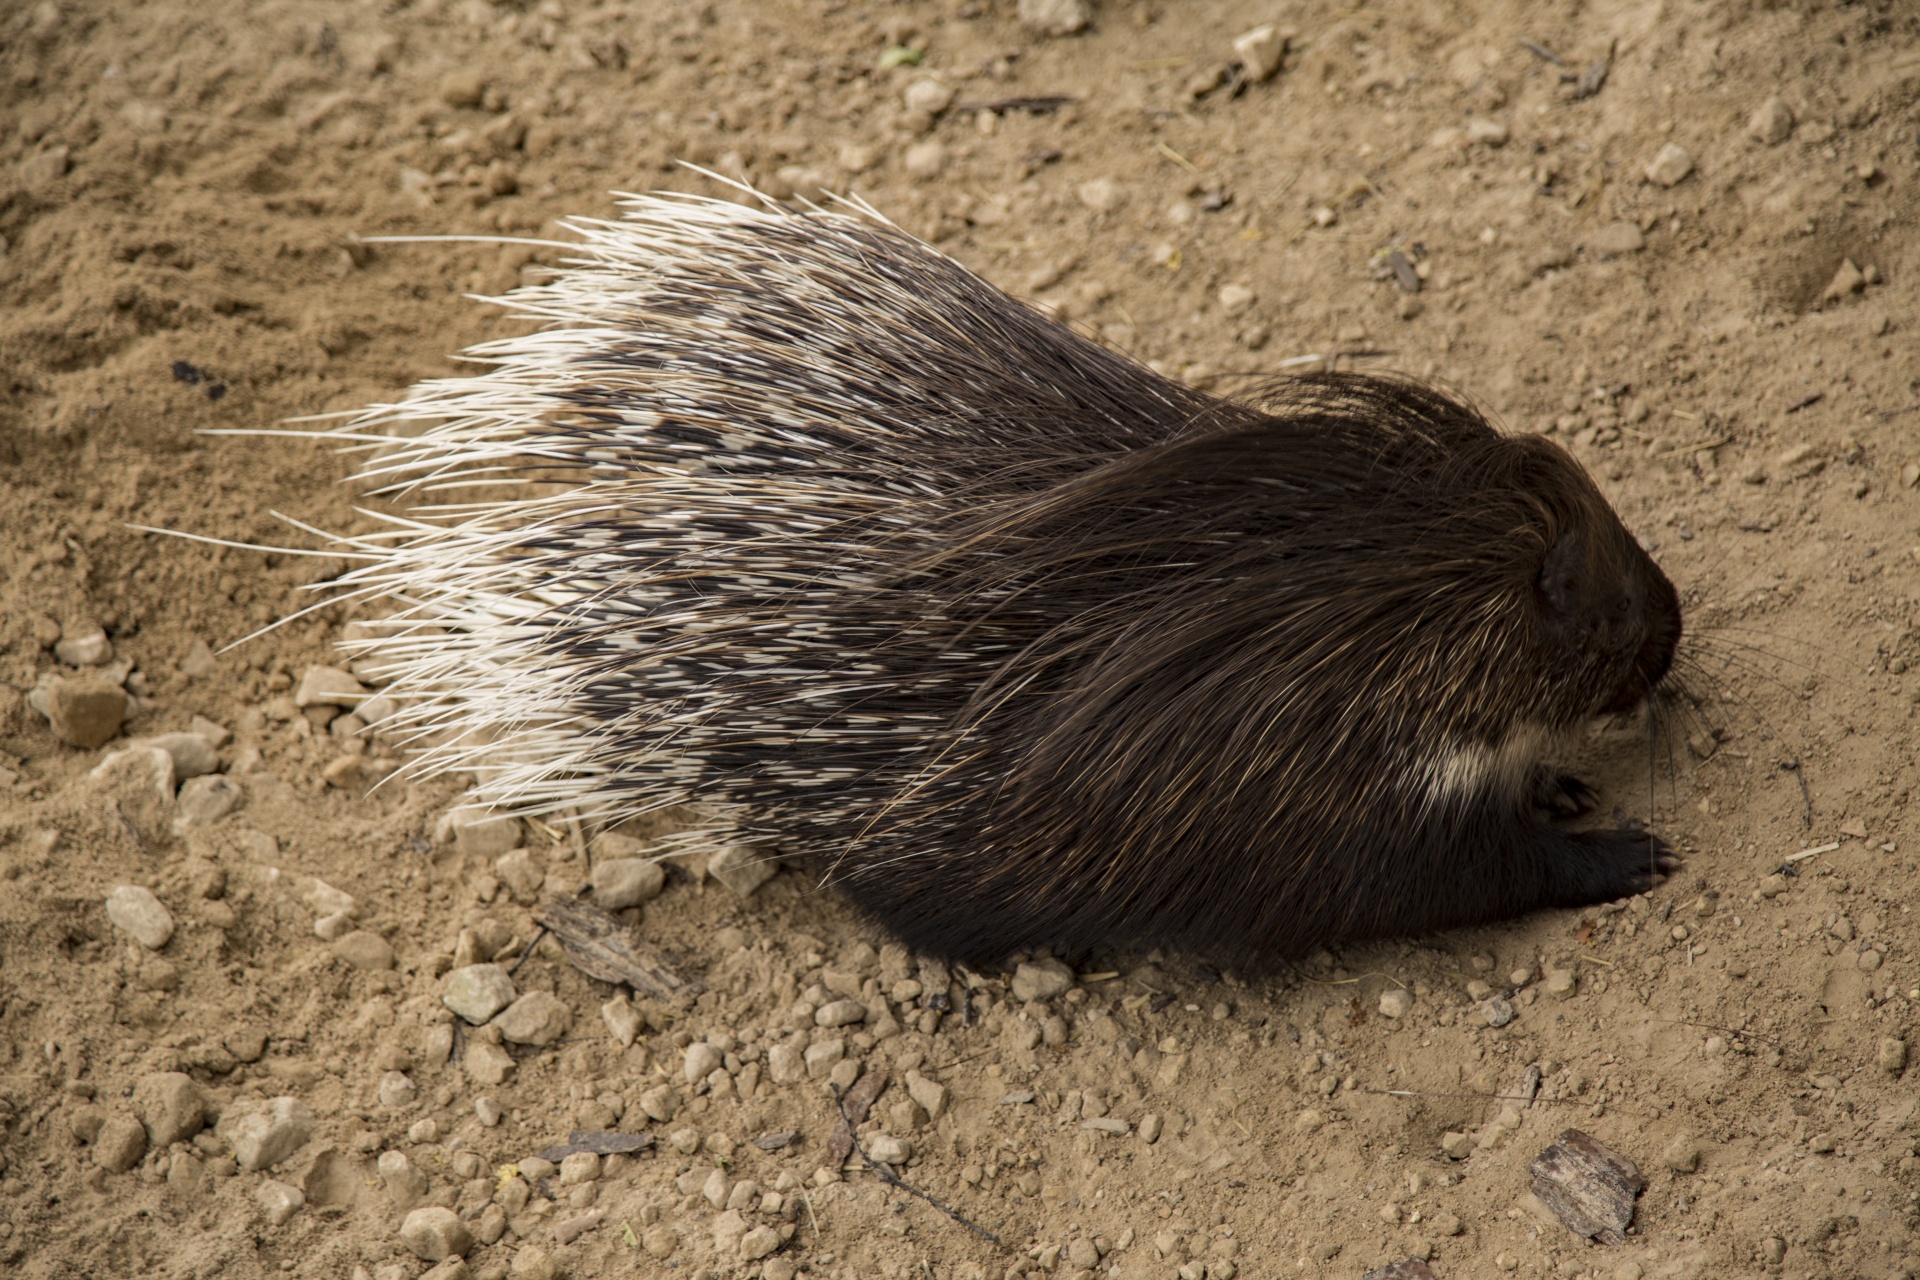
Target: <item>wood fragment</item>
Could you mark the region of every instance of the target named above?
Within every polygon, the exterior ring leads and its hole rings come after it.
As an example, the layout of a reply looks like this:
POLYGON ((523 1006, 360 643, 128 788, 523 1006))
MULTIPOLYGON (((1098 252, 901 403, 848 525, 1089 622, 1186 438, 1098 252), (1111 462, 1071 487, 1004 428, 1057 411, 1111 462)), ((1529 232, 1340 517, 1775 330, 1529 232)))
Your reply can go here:
POLYGON ((1634 1214, 1635 1200, 1646 1184, 1635 1164, 1581 1130, 1567 1129, 1529 1164, 1534 1193, 1573 1233, 1612 1246, 1622 1245, 1634 1214))
POLYGON ((854 1149, 854 1129, 866 1119, 871 1107, 890 1082, 886 1071, 869 1070, 841 1097, 840 1118, 828 1139, 826 1169, 839 1170, 854 1149))
POLYGON ((663 958, 640 946, 623 923, 601 908, 571 896, 549 897, 535 914, 535 921, 557 937, 572 964, 590 977, 631 987, 635 992, 662 1002, 678 1002, 692 999, 704 989, 699 983, 682 976, 663 958))
POLYGON ((624 1133, 615 1131, 576 1131, 571 1133, 567 1143, 538 1152, 539 1157, 557 1165, 569 1155, 585 1152, 601 1155, 624 1154, 645 1150, 653 1144, 653 1137, 649 1134, 624 1133))
POLYGON ((786 1130, 765 1134, 752 1140, 753 1145, 762 1151, 771 1152, 782 1150, 794 1144, 800 1137, 799 1131, 786 1130))

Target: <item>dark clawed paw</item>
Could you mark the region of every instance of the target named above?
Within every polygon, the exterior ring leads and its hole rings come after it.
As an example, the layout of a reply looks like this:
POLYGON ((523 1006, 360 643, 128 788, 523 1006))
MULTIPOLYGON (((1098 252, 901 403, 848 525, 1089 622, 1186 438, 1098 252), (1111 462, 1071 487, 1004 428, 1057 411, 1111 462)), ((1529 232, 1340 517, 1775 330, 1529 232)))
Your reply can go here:
POLYGON ((1661 838, 1643 830, 1620 829, 1574 833, 1570 838, 1570 855, 1557 870, 1557 898, 1569 906, 1619 899, 1650 891, 1671 876, 1682 864, 1681 856, 1661 838))
POLYGON ((1583 780, 1570 774, 1548 772, 1541 777, 1535 798, 1536 804, 1545 816, 1554 821, 1566 821, 1576 819, 1592 812, 1599 804, 1598 794, 1583 780))

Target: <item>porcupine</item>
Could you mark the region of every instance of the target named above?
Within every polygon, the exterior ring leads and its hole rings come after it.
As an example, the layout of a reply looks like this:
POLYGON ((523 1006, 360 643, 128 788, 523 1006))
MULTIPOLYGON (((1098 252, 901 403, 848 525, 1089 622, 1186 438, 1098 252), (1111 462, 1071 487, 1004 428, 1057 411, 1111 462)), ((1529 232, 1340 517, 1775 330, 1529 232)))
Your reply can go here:
POLYGON ((1544 437, 1500 434, 1473 407, 1408 378, 1328 372, 1279 380, 1254 404, 1180 385, 1012 299, 864 208, 791 210, 662 195, 624 198, 621 219, 569 221, 579 241, 550 280, 497 300, 543 327, 471 349, 488 373, 428 382, 353 421, 345 434, 381 444, 361 476, 394 492, 528 481, 519 494, 411 515, 357 546, 351 589, 406 602, 374 652, 398 672, 415 726, 441 738, 425 766, 477 770, 483 800, 534 811, 568 806, 606 821, 677 803, 721 804, 736 840, 798 858, 918 952, 981 962, 1019 951, 1164 947, 1245 962, 1617 898, 1649 887, 1677 862, 1657 836, 1566 827, 1594 794, 1546 762, 1554 745, 1595 717, 1635 710, 1665 678, 1682 628, 1677 594, 1574 459, 1544 437))

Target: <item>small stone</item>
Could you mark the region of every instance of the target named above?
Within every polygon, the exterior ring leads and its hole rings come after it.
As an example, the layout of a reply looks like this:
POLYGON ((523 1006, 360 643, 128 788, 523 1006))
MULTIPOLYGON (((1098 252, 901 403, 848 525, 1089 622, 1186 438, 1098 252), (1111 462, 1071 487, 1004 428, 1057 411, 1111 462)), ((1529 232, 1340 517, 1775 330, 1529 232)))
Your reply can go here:
POLYGON ((688 1084, 696 1084, 705 1079, 714 1070, 722 1066, 724 1055, 713 1045, 705 1041, 694 1041, 685 1048, 683 1062, 683 1076, 688 1084))
POLYGON ((1546 994, 1556 999, 1569 999, 1577 993, 1577 974, 1571 969, 1549 969, 1542 984, 1546 994))
POLYGON ((478 859, 495 858, 519 846, 523 837, 521 821, 510 815, 492 813, 481 806, 463 805, 448 811, 436 828, 436 835, 441 837, 441 843, 453 843, 461 854, 478 859))
POLYGON ((1289 42, 1289 35, 1271 24, 1265 24, 1244 33, 1233 40, 1232 45, 1235 54, 1241 62, 1247 78, 1255 83, 1265 82, 1280 70, 1289 42))
POLYGON ((641 858, 619 858, 597 863, 593 868, 591 880, 593 888, 592 903, 608 911, 615 911, 640 905, 658 896, 664 889, 666 874, 661 863, 641 858))
POLYGON ((534 991, 521 996, 499 1013, 491 1022, 499 1029, 503 1038, 510 1043, 539 1046, 549 1045, 561 1038, 571 1026, 571 1008, 550 992, 534 991))
POLYGON ((61 638, 54 646, 55 655, 61 662, 73 667, 96 666, 107 662, 112 657, 112 646, 103 628, 96 624, 77 624, 64 630, 61 638))
POLYGON ((269 1179, 264 1181, 256 1188, 255 1198, 272 1226, 282 1226, 305 1206, 305 1196, 301 1190, 289 1184, 269 1179))
POLYGON ((505 886, 514 899, 522 903, 531 903, 537 899, 545 883, 545 872, 533 859, 531 852, 524 848, 515 848, 495 859, 493 866, 494 873, 500 883, 505 886))
POLYGON ((1693 171, 1694 162, 1689 152, 1675 143, 1665 144, 1647 165, 1644 172, 1647 180, 1663 187, 1673 187, 1683 180, 1693 171))
POLYGON ((28 189, 36 189, 47 186, 65 175, 71 168, 71 148, 65 145, 58 145, 28 156, 19 163, 18 170, 21 184, 28 189))
POLYGON ((765 1258, 779 1248, 782 1242, 778 1231, 766 1224, 749 1229, 741 1236, 739 1247, 740 1256, 745 1260, 751 1262, 765 1258))
POLYGON ((604 1003, 600 1010, 603 1021, 612 1037, 624 1047, 631 1047, 645 1026, 645 1021, 641 1011, 634 1007, 626 995, 622 994, 604 1003))
POLYGON ((1673 1173, 1694 1173, 1700 1166, 1701 1152, 1698 1142, 1689 1135, 1681 1135, 1673 1140, 1662 1152, 1662 1161, 1673 1173))
POLYGON ((1081 203, 1094 214, 1106 214, 1117 210, 1126 200, 1126 189, 1112 178, 1100 177, 1081 183, 1075 191, 1081 203))
POLYGON ((1468 143, 1497 147, 1504 146, 1510 137, 1509 127, 1503 122, 1482 117, 1470 120, 1465 127, 1465 138, 1468 143))
POLYGON ((1456 1237, 1464 1234, 1465 1226, 1461 1219, 1452 1213, 1440 1212, 1427 1219, 1433 1234, 1444 1237, 1456 1237))
POLYGON ((1772 899, 1789 891, 1789 884, 1785 876, 1777 873, 1761 878, 1757 891, 1763 899, 1772 899))
POLYGON ((1637 224, 1618 219, 1598 229, 1588 240, 1588 248, 1600 259, 1604 260, 1640 252, 1645 247, 1645 237, 1637 224))
POLYGON ((791 1084, 806 1078, 804 1051, 797 1045, 790 1043, 781 1043, 771 1047, 767 1053, 769 1077, 774 1084, 791 1084))
POLYGON ((938 1120, 949 1104, 950 1094, 946 1085, 922 1076, 918 1072, 910 1071, 905 1074, 905 1082, 909 1095, 926 1113, 930 1119, 938 1120))
POLYGON ((864 1144, 868 1153, 876 1162, 892 1166, 901 1166, 910 1158, 912 1151, 910 1142, 903 1138, 881 1133, 869 1137, 864 1144))
POLYGON ((174 932, 174 920, 167 908, 145 887, 123 885, 112 889, 106 899, 106 912, 111 923, 148 950, 159 950, 165 946, 174 932))
POLYGON ((673 1119, 678 1110, 678 1099, 671 1086, 661 1085, 645 1091, 640 1095, 639 1102, 641 1110, 651 1119, 657 1122, 664 1123, 673 1119))
POLYGON ((1074 970, 1055 958, 1018 964, 1010 985, 1013 997, 1021 1002, 1052 999, 1063 994, 1073 986, 1075 979, 1074 970))
POLYGON ((1851 259, 1843 259, 1822 295, 1822 302, 1834 302, 1866 289, 1866 277, 1851 259))
POLYGON ((491 1128, 497 1126, 503 1117, 503 1112, 498 1102, 490 1097, 482 1096, 476 1098, 474 1102, 475 1115, 483 1127, 491 1128))
POLYGON ((233 811, 243 796, 241 785, 226 775, 214 773, 191 778, 181 787, 176 800, 176 814, 170 826, 176 835, 214 825, 233 811))
POLYGON ((390 1071, 380 1077, 380 1085, 376 1092, 380 1100, 380 1105, 394 1111, 411 1106, 420 1095, 420 1090, 413 1082, 413 1078, 403 1071, 390 1071))
POLYGON ((1881 1069, 1890 1074, 1898 1074, 1904 1070, 1907 1064, 1908 1048, 1904 1040, 1891 1037, 1883 1037, 1878 1042, 1876 1060, 1881 1069))
POLYGON ((707 862, 707 871, 741 899, 749 898, 778 872, 778 859, 768 850, 746 845, 728 845, 713 854, 707 862))
POLYGON ((453 970, 444 979, 442 1004, 471 1025, 483 1025, 514 1001, 516 993, 512 982, 503 967, 493 964, 476 964, 453 970))
POLYGON ((1092 22, 1092 10, 1088 0, 1019 0, 1017 8, 1018 20, 1024 25, 1046 36, 1057 37, 1075 34, 1085 30, 1092 22))
POLYGON ((1837 1148, 1837 1139, 1831 1132, 1824 1132, 1814 1136, 1808 1140, 1808 1149, 1815 1154, 1832 1154, 1837 1148))
POLYGON ((1221 287, 1217 295, 1217 300, 1223 314, 1229 317, 1236 317, 1247 311, 1254 303, 1256 296, 1254 289, 1241 284, 1228 284, 1221 287))
POLYGON ((922 113, 928 116, 937 116, 950 106, 955 96, 954 90, 939 80, 925 76, 914 79, 907 87, 903 96, 904 104, 909 111, 922 113))
POLYGON ((112 1174, 124 1173, 140 1161, 149 1147, 146 1128, 137 1120, 125 1115, 116 1115, 106 1120, 95 1136, 93 1144, 93 1159, 97 1165, 112 1174))
POLYGON ((902 159, 903 168, 908 176, 919 181, 927 181, 938 177, 945 169, 947 162, 947 150, 939 140, 928 139, 911 144, 905 149, 902 159))
POLYGON ((195 638, 177 663, 178 671, 191 678, 198 679, 211 675, 217 668, 217 657, 205 640, 195 638))
POLYGON ((1066 1259, 1072 1267, 1084 1270, 1092 1270, 1098 1266, 1102 1255, 1100 1250, 1093 1240, 1083 1236, 1070 1241, 1065 1252, 1066 1259))
POLYGON ((1464 1160, 1474 1151, 1476 1144, 1471 1134, 1457 1131, 1446 1131, 1442 1136, 1440 1143, 1443 1153, 1453 1160, 1464 1160))
POLYGON ((1779 96, 1772 96, 1765 100, 1749 117, 1747 123, 1748 134, 1765 145, 1772 146, 1785 141, 1791 134, 1795 124, 1794 112, 1779 96))
POLYGON ((303 671, 293 694, 295 705, 302 709, 314 706, 334 706, 351 710, 367 697, 370 691, 348 672, 333 667, 311 666, 303 671))
POLYGON ((641 1237, 642 1248, 649 1256, 663 1260, 671 1256, 677 1248, 679 1243, 678 1231, 669 1223, 657 1223, 646 1228, 641 1237))
POLYGON ((198 732, 177 732, 150 736, 129 740, 128 747, 155 747, 166 751, 172 759, 175 779, 183 780, 214 773, 219 769, 218 743, 209 735, 198 732))
POLYGON ((810 1078, 817 1079, 827 1076, 845 1057, 846 1045, 844 1040, 836 1038, 812 1044, 804 1052, 807 1073, 810 1078))
POLYGON ((201 1131, 205 1122, 205 1097, 192 1077, 180 1072, 163 1072, 142 1077, 135 1085, 132 1101, 136 1112, 144 1123, 150 1145, 158 1149, 189 1139, 201 1131))
POLYGON ((480 72, 470 69, 460 69, 448 73, 440 80, 439 89, 440 97, 447 105, 458 108, 476 108, 482 105, 487 87, 486 79, 480 72))
POLYGON ((1412 1010, 1414 998, 1411 992, 1398 988, 1392 988, 1382 993, 1379 999, 1378 1006, 1380 1012, 1383 1016, 1396 1019, 1406 1016, 1412 1010))
POLYGON ((1480 1003, 1480 1012, 1488 1026, 1497 1028, 1506 1026, 1516 1018, 1517 1012, 1511 1002, 1503 996, 1494 996, 1480 1003))
POLYGON ((309 1109, 295 1098, 282 1096, 268 1102, 234 1106, 221 1116, 217 1131, 230 1145, 240 1168, 250 1172, 268 1168, 281 1162, 305 1145, 311 1134, 313 1118, 309 1109))
POLYGON ((829 1002, 818 1009, 814 1016, 815 1025, 825 1028, 834 1028, 853 1025, 865 1021, 868 1015, 868 1009, 860 1002, 850 999, 842 999, 829 1002))
POLYGON ((1163 1119, 1158 1113, 1148 1113, 1142 1116, 1136 1131, 1143 1142, 1151 1145, 1157 1142, 1163 1131, 1163 1119))
POLYGON ((600 1155, 592 1152, 575 1152, 564 1157, 559 1164, 559 1183, 563 1186, 574 1186, 597 1181, 601 1175, 602 1168, 600 1155))
POLYGON ((244 1026, 227 1031, 222 1037, 222 1046, 240 1062, 249 1064, 259 1061, 266 1051, 267 1036, 258 1029, 244 1026))
POLYGON ((333 954, 354 968, 363 971, 389 971, 395 966, 396 956, 390 944, 378 934, 365 930, 354 930, 340 936, 331 943, 333 954))
POLYGON ((463 1256, 472 1246, 472 1239, 468 1228, 453 1210, 434 1205, 415 1209, 408 1213, 399 1231, 401 1241, 416 1256, 425 1261, 436 1262, 451 1256, 463 1256))

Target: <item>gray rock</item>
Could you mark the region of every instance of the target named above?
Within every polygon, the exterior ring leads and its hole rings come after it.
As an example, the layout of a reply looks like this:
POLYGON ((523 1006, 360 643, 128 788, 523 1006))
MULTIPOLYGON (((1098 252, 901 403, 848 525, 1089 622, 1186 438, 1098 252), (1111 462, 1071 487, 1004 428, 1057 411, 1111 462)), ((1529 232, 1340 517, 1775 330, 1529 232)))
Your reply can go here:
POLYGON ((1645 244, 1644 235, 1636 224, 1626 221, 1614 221, 1600 228, 1589 237, 1587 244, 1596 257, 1604 260, 1636 253, 1643 249, 1645 244))
POLYGON ((175 783, 172 759, 163 749, 147 747, 117 750, 108 754, 88 775, 90 785, 118 807, 121 816, 148 838, 158 838, 166 832, 173 812, 175 783))
POLYGON ((1414 1001, 1412 993, 1400 988, 1391 988, 1380 995, 1378 1005, 1379 1011, 1383 1016, 1396 1019, 1406 1016, 1412 1009, 1414 1001))
POLYGON ((268 1102, 237 1106, 221 1116, 217 1133, 230 1144, 240 1168, 250 1172, 269 1168, 286 1159, 305 1145, 311 1135, 313 1116, 309 1109, 294 1097, 282 1096, 268 1102))
POLYGON ((1648 164, 1644 172, 1648 181, 1663 187, 1673 187, 1694 171, 1694 161, 1689 152, 1675 143, 1665 144, 1648 164))
POLYGON ((1289 34, 1269 23, 1248 31, 1233 40, 1232 46, 1250 80, 1258 84, 1270 79, 1280 68, 1289 43, 1289 34))
POLYGON ((1750 136, 1768 146, 1776 145, 1786 140, 1792 133, 1795 123, 1795 115, 1791 108, 1778 96, 1772 96, 1765 100, 1750 116, 1747 122, 1747 130, 1750 136))
POLYGON ((354 930, 340 936, 331 943, 333 953, 356 969, 364 971, 378 971, 391 970, 396 962, 395 952, 389 943, 378 934, 365 930, 354 930))
POLYGON ((592 870, 593 902, 605 910, 612 911, 640 905, 658 896, 663 890, 666 878, 664 868, 658 863, 645 858, 623 857, 597 863, 592 870))
POLYGON ((1022 1002, 1051 999, 1061 995, 1071 988, 1075 980, 1073 971, 1061 961, 1050 958, 1018 965, 1011 983, 1013 998, 1022 1002))
POLYGON ((182 780, 216 772, 219 768, 218 743, 200 732, 176 732, 131 739, 128 747, 157 747, 167 752, 173 761, 175 779, 182 780))
POLYGON ((269 1179, 262 1182, 255 1191, 256 1202, 260 1205, 270 1225, 282 1226, 305 1206, 305 1196, 300 1189, 289 1184, 269 1179))
POLYGON ((425 1261, 436 1262, 449 1257, 463 1256, 472 1248, 472 1238, 469 1230, 453 1210, 436 1205, 417 1208, 407 1214, 399 1231, 401 1242, 416 1256, 425 1261))
POLYGON ((377 1096, 381 1105, 390 1109, 401 1109, 411 1105, 418 1098, 418 1090, 414 1081, 402 1071, 387 1071, 381 1078, 377 1087, 377 1096))
POLYGON ((150 1145, 159 1149, 189 1139, 201 1131, 205 1123, 205 1097, 190 1076, 180 1072, 163 1072, 142 1077, 135 1085, 133 1099, 134 1107, 144 1124, 150 1145))
POLYGON ((112 646, 103 628, 96 624, 78 624, 64 630, 61 638, 54 646, 55 656, 64 664, 75 667, 96 666, 111 660, 112 646))
POLYGON ((537 898, 545 882, 545 872, 533 859, 531 853, 523 848, 515 848, 494 860, 494 873, 516 901, 529 904, 537 898))
POLYGON ((640 1010, 636 1009, 626 995, 622 994, 604 1003, 601 1007, 601 1016, 612 1037, 624 1047, 630 1047, 644 1028, 645 1020, 640 1010))
POLYGON ((1044 35, 1055 37, 1076 34, 1086 29, 1092 21, 1092 9, 1087 0, 1019 0, 1017 14, 1020 22, 1044 35))
POLYGON ((210 773, 189 779, 180 789, 176 804, 177 812, 171 826, 175 834, 213 825, 233 811, 243 796, 241 785, 225 774, 210 773))
POLYGON ((293 695, 296 706, 302 708, 319 705, 328 705, 351 709, 356 708, 371 692, 348 672, 333 667, 313 666, 303 671, 293 695))
POLYGON ((869 1156, 878 1163, 895 1166, 904 1165, 912 1153, 911 1143, 906 1139, 882 1133, 871 1136, 864 1145, 869 1156))
POLYGON ((815 1012, 814 1020, 816 1025, 825 1028, 837 1028, 864 1022, 869 1014, 866 1006, 856 1000, 841 999, 826 1003, 815 1012))
POLYGON ((516 994, 512 981, 502 967, 492 964, 475 964, 451 971, 444 980, 442 1004, 471 1025, 480 1025, 487 1022, 513 1002, 516 994))
POLYGON ((157 950, 165 946, 174 932, 174 921, 169 910, 145 887, 123 885, 111 890, 106 899, 106 909, 110 922, 149 950, 157 950))
POLYGON ((544 991, 534 991, 521 996, 497 1015, 492 1023, 509 1043, 543 1046, 554 1043, 564 1035, 571 1025, 571 1009, 557 997, 544 991))
POLYGON ((728 845, 712 855, 707 864, 707 871, 739 897, 748 898, 778 872, 778 860, 770 851, 743 845, 728 845))
POLYGON ((93 1157, 96 1164, 110 1173, 124 1173, 139 1162, 148 1149, 148 1140, 145 1128, 137 1119, 123 1115, 116 1115, 106 1120, 95 1136, 93 1146, 93 1157))
POLYGON ((1494 996, 1481 1002, 1480 1011, 1487 1025, 1497 1028, 1507 1026, 1518 1015, 1511 1002, 1503 996, 1494 996))
POLYGON ((694 1041, 686 1047, 683 1060, 683 1076, 688 1084, 695 1084, 704 1079, 715 1069, 722 1065, 723 1056, 718 1049, 704 1041, 694 1041))

